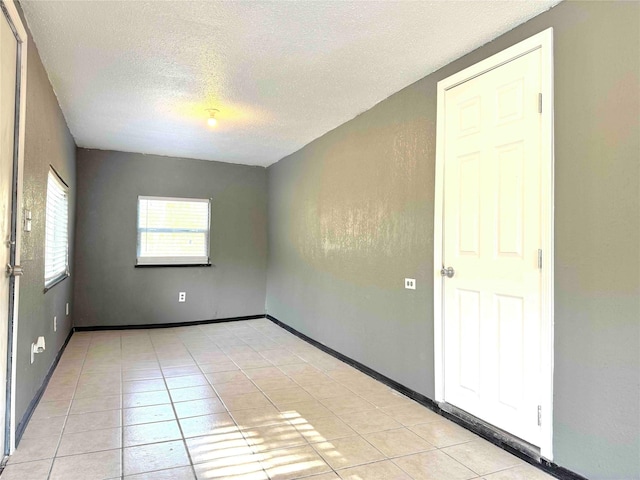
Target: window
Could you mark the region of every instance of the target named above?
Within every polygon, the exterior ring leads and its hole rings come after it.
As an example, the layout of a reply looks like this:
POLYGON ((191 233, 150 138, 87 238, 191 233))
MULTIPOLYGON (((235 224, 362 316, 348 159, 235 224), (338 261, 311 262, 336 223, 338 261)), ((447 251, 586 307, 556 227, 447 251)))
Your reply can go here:
POLYGON ((171 198, 144 196, 139 196, 138 201, 137 255, 137 265, 209 265, 209 246, 210 204, 208 199, 171 198))
POLYGON ((60 280, 68 276, 68 187, 55 171, 51 168, 48 175, 46 203, 45 272, 45 288, 51 287, 60 280))

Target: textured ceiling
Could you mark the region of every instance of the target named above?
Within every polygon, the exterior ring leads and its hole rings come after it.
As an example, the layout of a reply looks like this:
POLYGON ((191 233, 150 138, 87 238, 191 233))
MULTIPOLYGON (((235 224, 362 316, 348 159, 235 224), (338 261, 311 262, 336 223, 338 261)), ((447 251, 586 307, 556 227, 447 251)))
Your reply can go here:
POLYGON ((196 1, 22 1, 24 13, 77 146, 184 157, 265 166, 275 162, 408 85, 558 3, 559 0, 521 1, 377 1, 196 1), (207 108, 219 108, 219 126, 213 130, 206 126, 207 108))

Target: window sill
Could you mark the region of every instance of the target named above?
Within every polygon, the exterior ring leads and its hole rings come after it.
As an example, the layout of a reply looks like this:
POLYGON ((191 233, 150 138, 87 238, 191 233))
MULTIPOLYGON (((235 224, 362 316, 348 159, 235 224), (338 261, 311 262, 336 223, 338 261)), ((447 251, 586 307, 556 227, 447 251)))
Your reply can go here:
POLYGON ((64 274, 53 281, 48 285, 44 287, 44 293, 46 293, 50 290, 55 286, 63 281, 71 275, 68 274, 64 274))
POLYGON ((215 265, 208 263, 205 264, 136 264, 133 268, 155 268, 176 267, 211 267, 215 265))

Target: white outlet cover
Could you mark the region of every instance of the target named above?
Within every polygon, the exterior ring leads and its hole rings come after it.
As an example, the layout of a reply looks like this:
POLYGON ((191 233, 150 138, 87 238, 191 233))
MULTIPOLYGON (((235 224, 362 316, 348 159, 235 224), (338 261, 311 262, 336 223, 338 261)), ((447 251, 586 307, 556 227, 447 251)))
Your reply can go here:
POLYGON ((411 278, 405 278, 405 289, 411 289, 415 290, 416 288, 416 280, 411 278))
POLYGON ((186 302, 186 292, 179 292, 179 302, 186 302))

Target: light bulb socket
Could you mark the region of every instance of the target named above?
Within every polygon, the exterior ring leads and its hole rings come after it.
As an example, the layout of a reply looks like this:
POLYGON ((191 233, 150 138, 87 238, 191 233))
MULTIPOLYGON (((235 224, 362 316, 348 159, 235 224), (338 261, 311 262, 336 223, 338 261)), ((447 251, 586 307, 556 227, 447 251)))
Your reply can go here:
POLYGON ((215 127, 217 124, 217 120, 215 117, 216 113, 220 113, 218 109, 208 109, 205 111, 209 112, 209 118, 207 119, 207 123, 209 127, 215 127))

